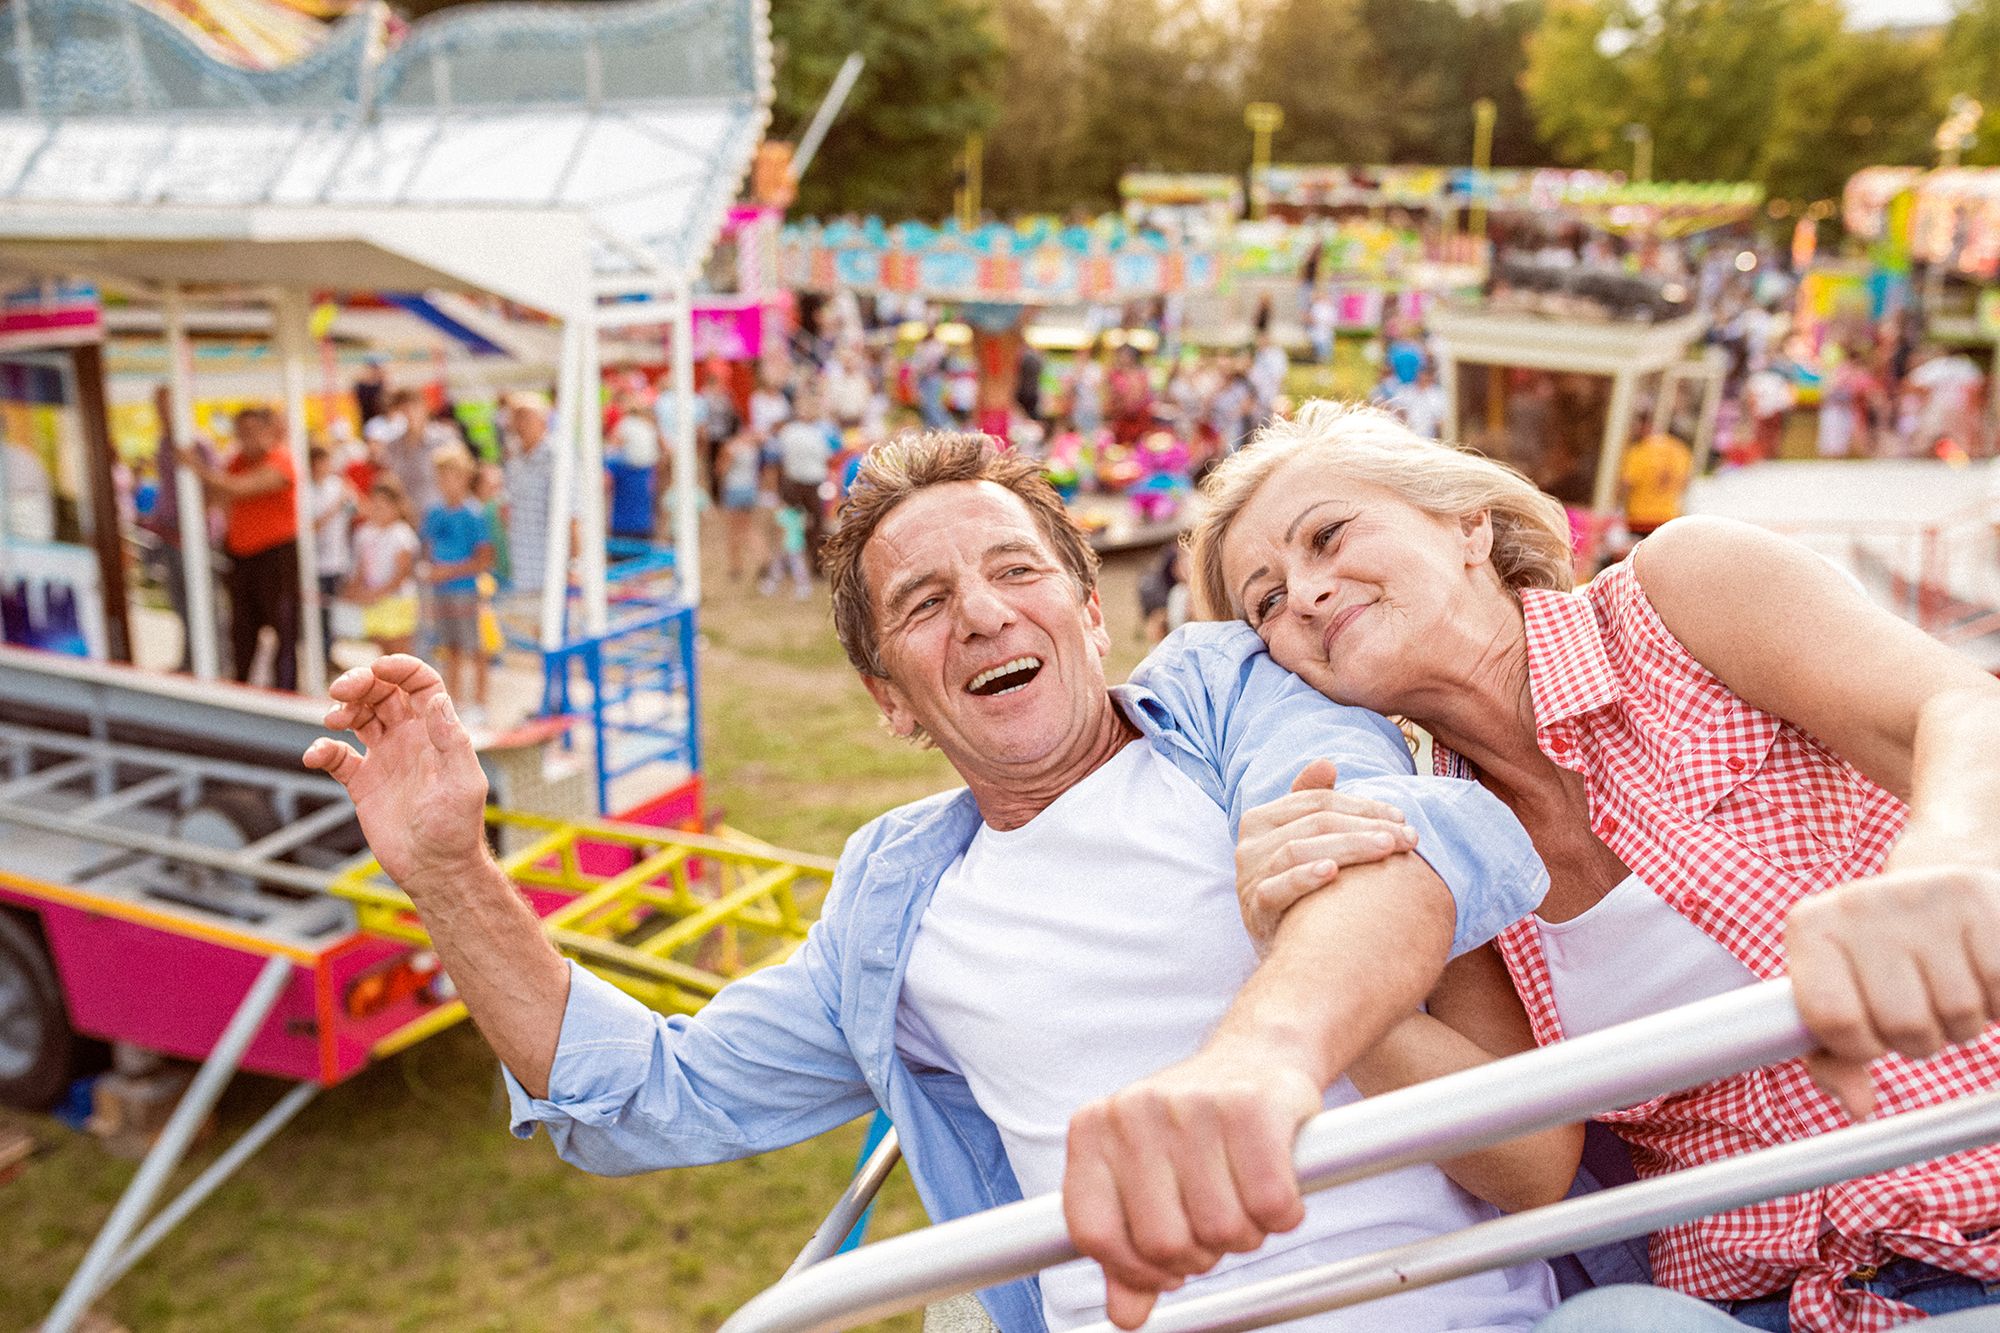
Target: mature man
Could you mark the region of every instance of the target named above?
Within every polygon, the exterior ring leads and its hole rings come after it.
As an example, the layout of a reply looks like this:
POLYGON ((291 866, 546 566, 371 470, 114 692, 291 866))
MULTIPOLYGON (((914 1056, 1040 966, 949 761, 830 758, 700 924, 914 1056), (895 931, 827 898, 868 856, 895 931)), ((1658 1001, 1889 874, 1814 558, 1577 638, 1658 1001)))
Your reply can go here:
POLYGON ((283 691, 297 689, 297 648, 302 600, 298 564, 297 479, 293 459, 283 439, 284 429, 275 411, 266 406, 240 409, 233 420, 236 449, 220 469, 192 457, 183 461, 199 475, 211 498, 221 499, 226 513, 225 546, 231 561, 228 583, 235 678, 248 681, 262 629, 268 626, 276 635, 275 685, 283 691))
MULTIPOLYGON (((503 465, 504 484, 503 517, 508 546, 510 591, 517 594, 540 594, 548 575, 549 555, 548 536, 554 487, 554 449, 546 445, 550 412, 548 402, 538 395, 520 395, 511 400, 507 414, 509 450, 503 465)), ((568 555, 577 547, 575 488, 573 484, 567 536, 556 578, 567 578, 568 555)))
MULTIPOLYGON (((1123 688, 1108 690, 1094 558, 1033 463, 994 451, 981 436, 930 434, 883 446, 865 464, 826 554, 838 634, 893 730, 941 749, 967 786, 884 814, 849 840, 820 922, 790 962, 732 985, 694 1018, 658 1016, 557 956, 482 842, 483 779, 434 672, 405 657, 339 679, 328 725, 357 730, 369 756, 324 739, 305 758, 348 785, 374 850, 422 911, 459 991, 508 1070, 516 1133, 546 1124, 564 1158, 598 1172, 621 1173, 736 1157, 794 1143, 882 1105, 896 1121, 920 1195, 939 1220, 1063 1187, 1073 1234, 1106 1268, 1110 1314, 1136 1324, 1158 1291, 1277 1230, 1297 1231, 1194 1286, 1210 1289, 1461 1226, 1492 1214, 1427 1165, 1300 1201, 1288 1157, 1298 1125, 1323 1106, 1355 1098, 1340 1070, 1421 1000, 1448 955, 1477 944, 1538 900, 1546 880, 1519 825, 1475 785, 1413 776, 1401 736, 1381 718, 1334 705, 1269 662, 1253 634, 1234 626, 1194 626, 1164 644, 1123 688), (1233 889, 1236 822, 1247 808, 1284 793, 1310 758, 1335 758, 1347 789, 1407 811, 1412 831, 1395 831, 1366 800, 1332 823, 1314 853, 1342 866, 1337 884, 1288 914, 1261 966, 1241 930, 1233 889)), ((1547 1269, 1530 1265, 1396 1298, 1397 1309, 1322 1316, 1313 1328, 1527 1328, 1554 1300, 1547 1269)), ((1106 1308, 1096 1268, 1082 1261, 981 1294, 1004 1331, 1072 1327, 1106 1308)))

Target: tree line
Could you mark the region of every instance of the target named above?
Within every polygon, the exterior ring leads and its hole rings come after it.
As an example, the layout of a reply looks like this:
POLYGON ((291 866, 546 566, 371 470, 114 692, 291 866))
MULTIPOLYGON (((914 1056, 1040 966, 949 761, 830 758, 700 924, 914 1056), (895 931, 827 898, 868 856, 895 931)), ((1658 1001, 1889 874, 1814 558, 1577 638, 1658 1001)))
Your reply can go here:
POLYGON ((967 136, 983 138, 983 206, 994 214, 1110 209, 1123 171, 1242 171, 1250 155, 1244 105, 1276 101, 1286 114, 1272 147, 1276 162, 1469 163, 1475 100, 1490 97, 1497 107, 1492 163, 1630 169, 1644 139, 1655 179, 1758 180, 1773 197, 1803 202, 1834 198, 1851 172, 1872 163, 1934 163, 1933 137, 1955 95, 1977 96, 1991 109, 1963 160, 2000 163, 2000 0, 1961 0, 1945 25, 1857 31, 1838 0, 1238 0, 770 0, 778 81, 772 133, 797 135, 850 50, 868 57, 865 72, 802 185, 796 212, 935 217, 948 213, 967 136))

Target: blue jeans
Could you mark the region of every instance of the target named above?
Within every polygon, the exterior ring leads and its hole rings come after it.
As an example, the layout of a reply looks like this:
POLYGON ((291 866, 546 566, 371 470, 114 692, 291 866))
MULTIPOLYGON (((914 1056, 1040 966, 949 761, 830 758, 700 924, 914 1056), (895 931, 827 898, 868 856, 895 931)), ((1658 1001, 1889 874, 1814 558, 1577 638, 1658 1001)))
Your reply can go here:
MULTIPOLYGON (((1669 1289, 1630 1285, 1599 1287, 1567 1301, 1536 1325, 1534 1333, 1717 1333, 1749 1327, 1772 1333, 1789 1333, 1788 1291, 1750 1300, 1708 1302, 1669 1289)), ((1882 1267, 1872 1280, 1849 1279, 1849 1286, 1906 1303, 1932 1316, 1922 1327, 1953 1333, 1973 1333, 2000 1328, 2000 1284, 1952 1273, 1915 1260, 1898 1259, 1882 1267)))

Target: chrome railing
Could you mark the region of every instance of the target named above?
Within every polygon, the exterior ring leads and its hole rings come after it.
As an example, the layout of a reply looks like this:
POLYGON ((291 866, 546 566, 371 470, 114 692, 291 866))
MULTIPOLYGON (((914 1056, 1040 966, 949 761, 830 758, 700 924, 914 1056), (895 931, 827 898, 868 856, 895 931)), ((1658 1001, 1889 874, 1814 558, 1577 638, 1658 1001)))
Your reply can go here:
MULTIPOLYGON (((1449 1157, 1805 1053, 1814 1047, 1792 1003, 1789 981, 1762 984, 1326 1112, 1303 1127, 1293 1156, 1302 1187, 1308 1193, 1425 1161, 1449 1157)), ((2000 1141, 2000 1090, 1499 1219, 1457 1232, 1277 1279, 1167 1304, 1146 1327, 1166 1333, 1211 1333, 1247 1329, 1532 1259, 1564 1254, 1723 1210, 2000 1141)), ((1077 1256, 1064 1227, 1060 1196, 1048 1195, 989 1210, 804 1266, 742 1307, 722 1333, 811 1333, 841 1329, 1039 1271, 1077 1256)))

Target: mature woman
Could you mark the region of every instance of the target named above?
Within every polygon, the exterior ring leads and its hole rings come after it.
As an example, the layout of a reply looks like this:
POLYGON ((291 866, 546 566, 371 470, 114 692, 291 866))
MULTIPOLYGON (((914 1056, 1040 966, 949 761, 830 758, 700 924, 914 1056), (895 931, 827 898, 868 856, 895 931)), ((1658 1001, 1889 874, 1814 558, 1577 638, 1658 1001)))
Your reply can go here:
MULTIPOLYGON (((2000 936, 2000 683, 1867 601, 1808 550, 1741 525, 1686 519, 1663 528, 1627 560, 1574 591, 1563 512, 1517 474, 1477 456, 1420 440, 1384 414, 1315 402, 1223 463, 1207 483, 1211 506, 1193 538, 1195 594, 1210 615, 1244 617, 1282 663, 1337 700, 1411 718, 1433 735, 1438 771, 1476 779, 1508 804, 1530 832, 1552 878, 1545 903, 1495 941, 1505 970, 1473 957, 1448 972, 1458 1011, 1525 1011, 1536 1042, 1549 1043, 1792 971, 1804 1018, 1829 1051, 1608 1114, 1644 1175, 1656 1175, 1836 1128, 1871 1109, 1894 1113, 1999 1086, 2000 936)), ((2000 1148, 1767 1203, 1661 1232, 1652 1242, 1655 1278, 1761 1328, 1872 1330, 1911 1316, 2000 1300, 2000 1148)), ((1323 794, 1303 791, 1246 818, 1239 868, 1246 920, 1261 937, 1291 903, 1337 873, 1312 835, 1323 794)), ((1420 1015, 1375 1057, 1418 1076, 1485 1059, 1491 1047, 1420 1015)), ((1717 1314, 1687 1300, 1645 1327, 1700 1327, 1717 1314)))

